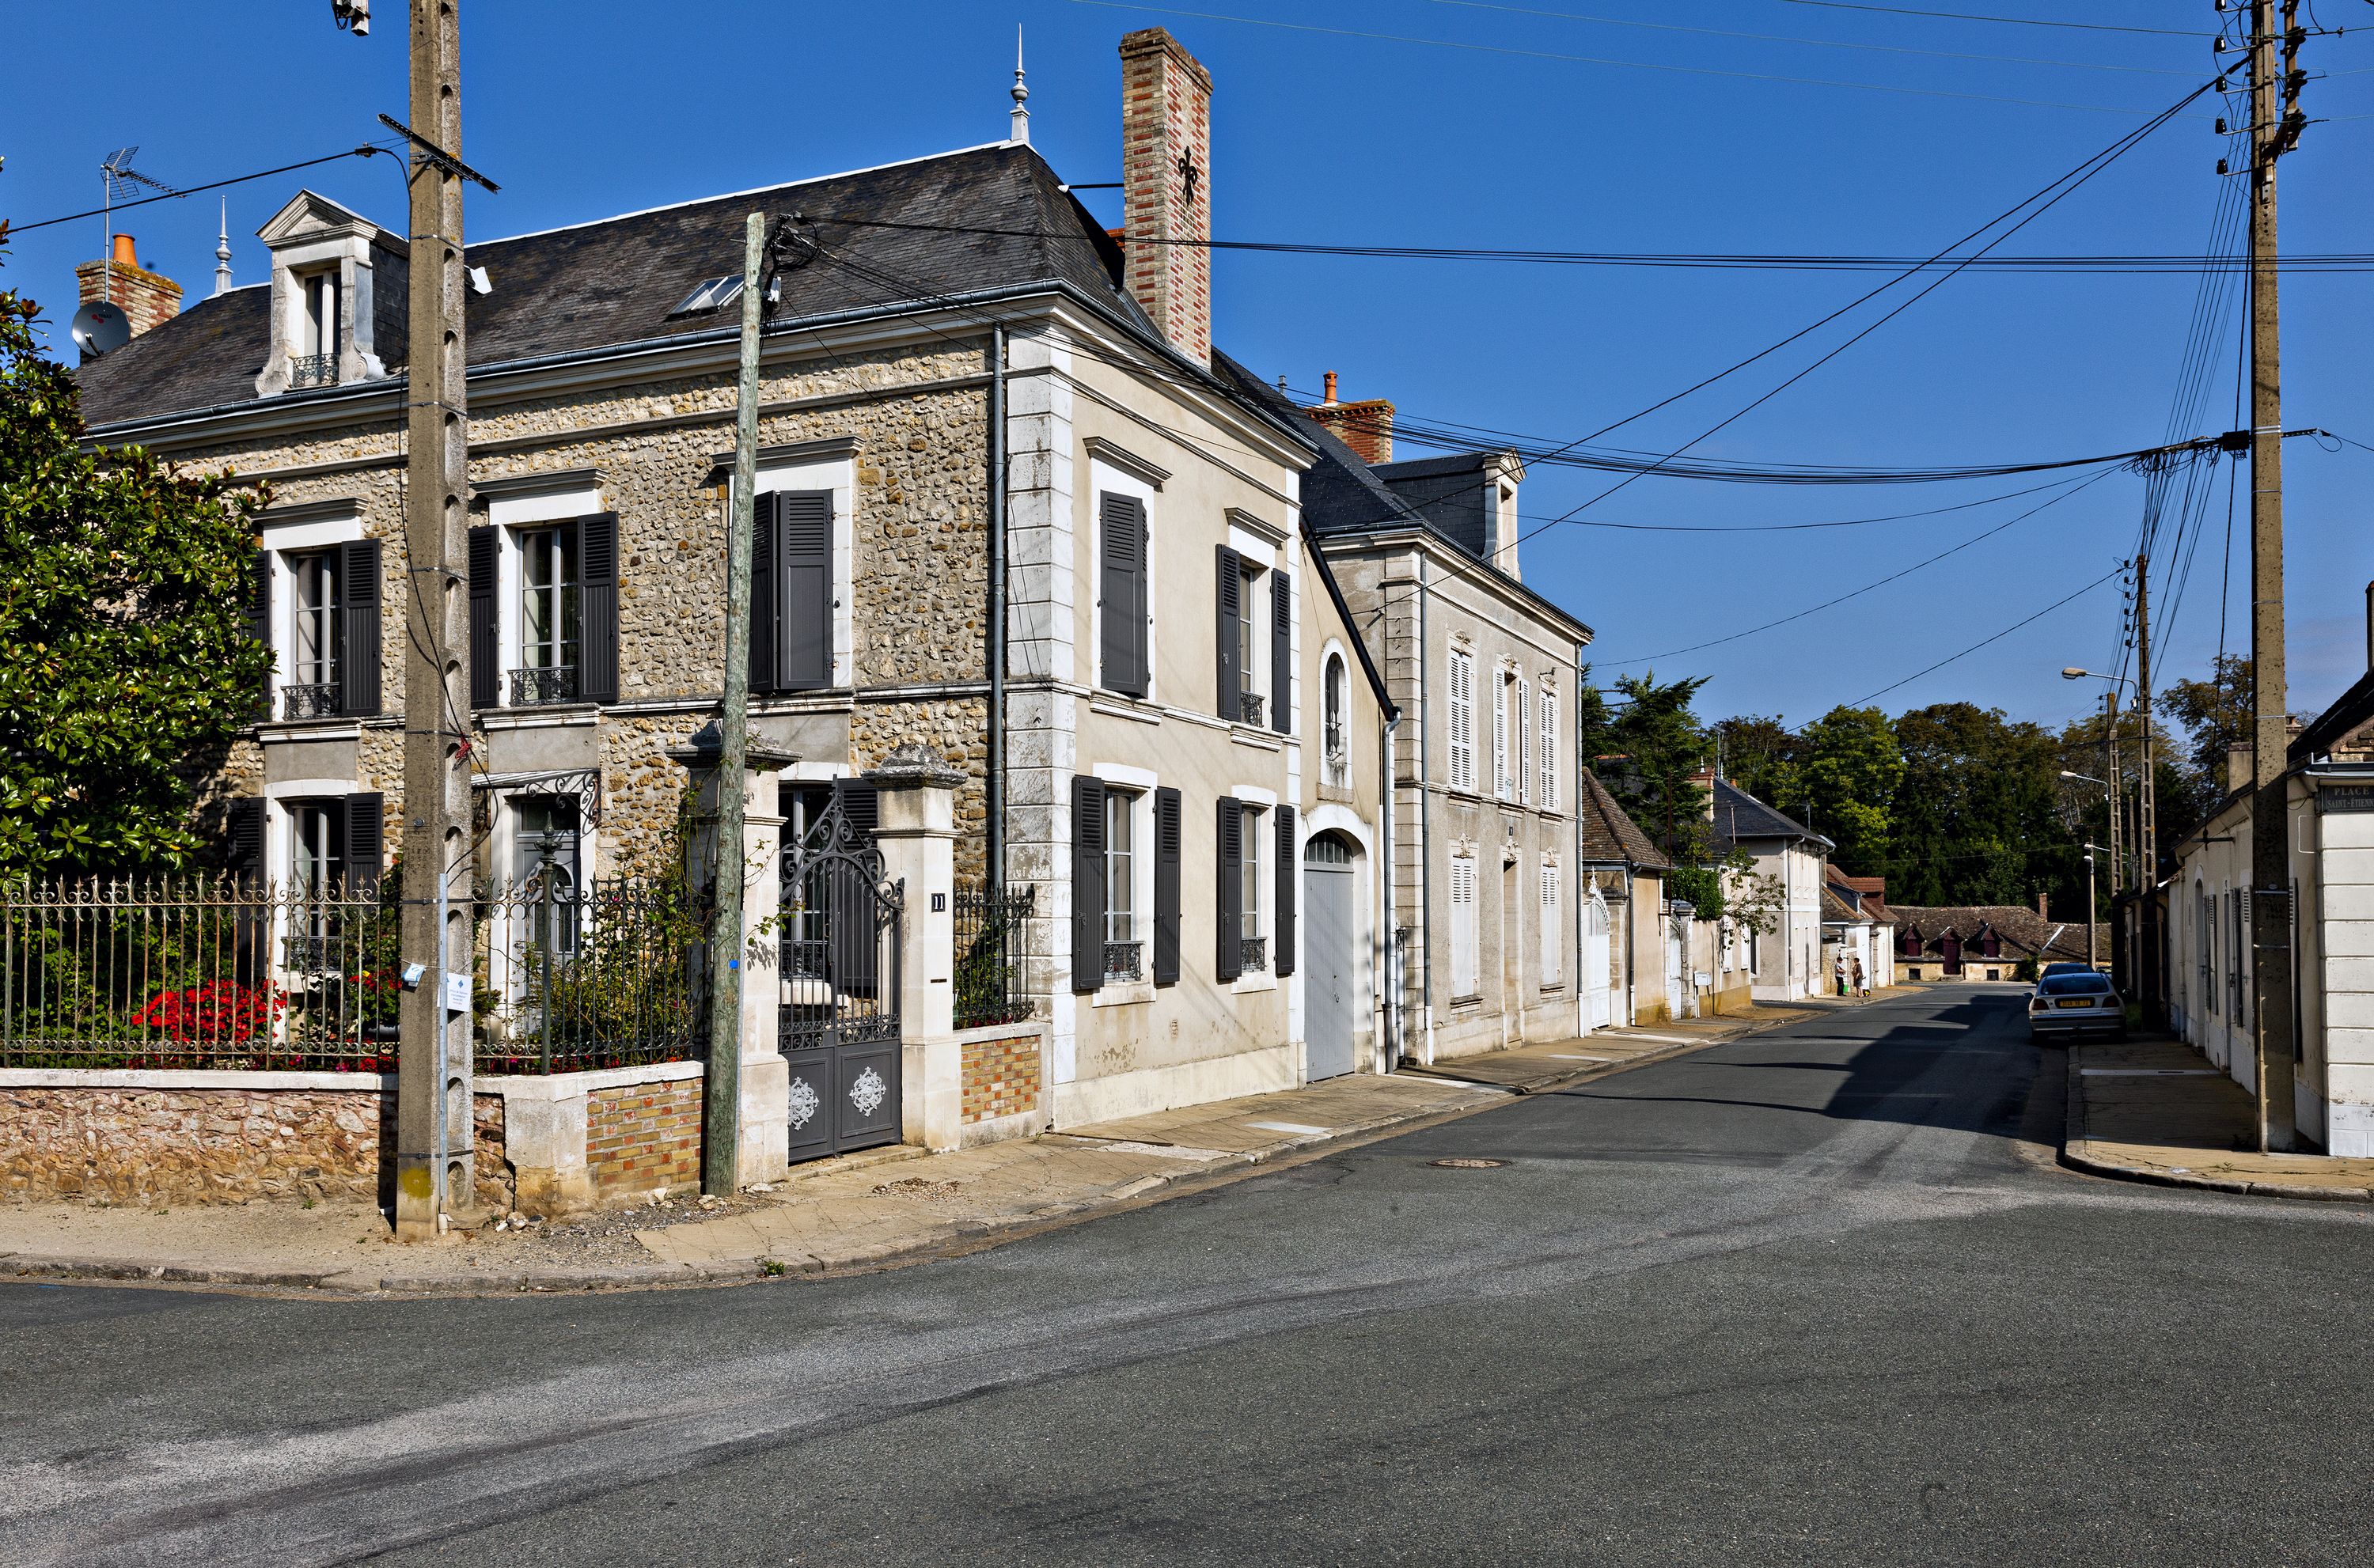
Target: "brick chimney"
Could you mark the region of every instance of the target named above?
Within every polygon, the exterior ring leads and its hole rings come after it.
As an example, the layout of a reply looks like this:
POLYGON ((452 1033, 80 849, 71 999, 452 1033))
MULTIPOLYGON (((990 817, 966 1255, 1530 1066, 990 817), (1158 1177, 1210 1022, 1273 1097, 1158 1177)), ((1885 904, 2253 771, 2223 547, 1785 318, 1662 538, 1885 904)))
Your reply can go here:
POLYGON ((2037 912, 2041 919, 2049 920, 2048 894, 2040 890, 2037 895, 2037 912))
POLYGON ((80 303, 88 303, 105 296, 125 311, 132 335, 135 337, 178 315, 183 290, 180 284, 139 266, 133 235, 116 233, 111 261, 95 260, 79 264, 76 269, 80 303))
POLYGON ((2228 792, 2241 789, 2252 783, 2255 772, 2255 744, 2251 742, 2229 743, 2227 749, 2226 787, 2228 792))
POLYGON ((1392 462, 1392 429, 1394 405, 1387 399, 1372 399, 1346 403, 1337 399, 1337 372, 1324 371, 1324 399, 1322 404, 1305 408, 1307 415, 1342 439, 1369 465, 1392 462))
POLYGON ((1169 342, 1199 367, 1210 364, 1210 76, 1204 67, 1162 28, 1127 33, 1119 43, 1123 73, 1123 153, 1125 278, 1128 288, 1169 342))

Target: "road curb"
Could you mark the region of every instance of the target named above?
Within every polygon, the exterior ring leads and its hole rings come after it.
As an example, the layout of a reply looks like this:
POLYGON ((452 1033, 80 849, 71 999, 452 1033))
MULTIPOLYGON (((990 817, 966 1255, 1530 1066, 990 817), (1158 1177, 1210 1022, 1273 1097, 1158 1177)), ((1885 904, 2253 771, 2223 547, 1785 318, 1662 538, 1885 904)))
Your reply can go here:
POLYGON ((2364 1202, 2374 1201, 2374 1188, 2275 1183, 2176 1172, 2117 1160, 2093 1153, 2094 1141, 2086 1135, 2083 1073, 2074 1051, 2068 1059, 2065 1121, 2062 1160, 2067 1166, 2094 1175, 2146 1185, 2299 1200, 2364 1202))
MULTIPOLYGON (((1139 1176, 1095 1197, 1065 1200, 1028 1213, 946 1223, 911 1237, 857 1247, 828 1257, 801 1254, 703 1266, 658 1263, 596 1270, 495 1270, 464 1274, 417 1275, 353 1270, 246 1270, 120 1258, 81 1258, 0 1253, 0 1277, 67 1282, 217 1287, 320 1298, 373 1299, 492 1296, 737 1285, 780 1277, 824 1277, 884 1269, 944 1254, 953 1247, 974 1249, 1154 1202, 1250 1175, 1263 1165, 1310 1158, 1388 1136, 1464 1118, 1506 1101, 1481 1092, 1471 1104, 1392 1113, 1318 1134, 1296 1134, 1181 1170, 1139 1176)), ((1802 1015, 1752 1023, 1620 1061, 1593 1064, 1508 1084, 1426 1071, 1428 1079, 1516 1097, 1555 1092, 1806 1021, 1802 1015)))

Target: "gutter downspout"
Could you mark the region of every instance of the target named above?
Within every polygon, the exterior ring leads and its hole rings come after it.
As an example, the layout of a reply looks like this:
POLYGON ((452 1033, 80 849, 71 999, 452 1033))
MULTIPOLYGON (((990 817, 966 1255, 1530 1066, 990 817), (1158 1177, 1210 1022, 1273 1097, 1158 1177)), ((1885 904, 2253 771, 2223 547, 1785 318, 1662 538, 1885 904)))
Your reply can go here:
POLYGON ((1422 546, 1414 551, 1417 591, 1417 690, 1419 706, 1417 799, 1421 848, 1421 959, 1423 966, 1422 994, 1425 1015, 1424 1065, 1431 1066, 1435 1060, 1435 1012, 1432 1000, 1432 844, 1429 793, 1431 708, 1430 648, 1428 637, 1428 596, 1425 553, 1422 546))
POLYGON ((1395 746, 1400 710, 1391 707, 1383 714, 1381 732, 1380 908, 1382 918, 1378 926, 1383 960, 1381 969, 1385 1033, 1382 1072, 1395 1071, 1402 1059, 1404 1033, 1399 942, 1396 939, 1397 907, 1393 878, 1393 796, 1395 746))
POLYGON ((984 880, 994 907, 1005 889, 1005 686, 1007 659, 1006 562, 1007 445, 1005 421, 1006 339, 1004 324, 993 324, 988 412, 989 505, 986 572, 988 621, 985 658, 988 667, 987 755, 984 766, 986 832, 984 880))

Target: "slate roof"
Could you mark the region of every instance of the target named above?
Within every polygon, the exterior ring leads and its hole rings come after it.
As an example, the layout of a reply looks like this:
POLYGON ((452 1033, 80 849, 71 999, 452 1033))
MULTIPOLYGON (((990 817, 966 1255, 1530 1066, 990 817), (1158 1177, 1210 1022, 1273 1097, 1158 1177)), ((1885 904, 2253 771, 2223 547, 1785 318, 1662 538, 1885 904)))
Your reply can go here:
POLYGON ((1790 818, 1724 779, 1714 780, 1712 805, 1715 835, 1719 847, 1727 848, 1744 840, 1775 838, 1817 843, 1826 850, 1834 847, 1833 842, 1790 818))
MULTIPOLYGON (((1064 284, 1156 345, 1163 341, 1119 283, 1120 250, 1031 147, 997 144, 468 245, 467 263, 488 269, 493 292, 468 295, 466 329, 473 372, 509 363, 737 329, 737 310, 671 319, 668 314, 700 281, 742 271, 745 217, 753 209, 802 212, 833 256, 785 273, 777 321, 869 312, 923 295, 962 295, 1043 283, 1064 284), (923 227, 888 229, 838 221, 854 216, 923 227)), ((178 317, 77 371, 87 419, 95 426, 255 401, 253 383, 268 355, 270 289, 262 284, 196 300, 178 317)), ((400 332, 377 346, 392 369, 404 360, 400 332)))
POLYGON ((1851 901, 1841 896, 1836 886, 1825 885, 1821 904, 1821 919, 1827 923, 1857 923, 1868 919, 1857 902, 1851 901))
POLYGON ((1581 786, 1578 814, 1581 859, 1586 862, 1604 864, 1626 863, 1640 870, 1662 872, 1672 869, 1672 863, 1628 815, 1588 767, 1578 769, 1581 786))
MULTIPOLYGON (((1896 907, 1899 938, 1908 931, 1918 934, 1923 957, 1940 956, 1942 940, 1949 930, 1964 942, 1966 955, 1974 954, 1981 931, 1991 929, 1999 938, 1999 956, 2008 959, 2036 957, 2039 962, 2086 961, 2085 923, 2051 919, 2025 906, 1990 907, 1896 907)), ((2110 950, 2110 927, 2104 922, 2096 930, 2099 953, 2108 954, 2110 950)))

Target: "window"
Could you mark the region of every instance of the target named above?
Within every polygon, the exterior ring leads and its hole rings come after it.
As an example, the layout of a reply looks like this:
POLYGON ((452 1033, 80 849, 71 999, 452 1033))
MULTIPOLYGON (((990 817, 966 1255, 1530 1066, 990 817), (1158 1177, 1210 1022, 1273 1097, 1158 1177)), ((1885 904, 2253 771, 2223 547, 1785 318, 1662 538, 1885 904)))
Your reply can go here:
POLYGON ((2211 895, 2197 886, 2194 913, 2201 998, 2205 1011, 2214 1016, 2219 1010, 2215 969, 2216 931, 2211 895))
POLYGON ((1454 648, 1449 657, 1449 697, 1450 786, 1454 789, 1473 791, 1475 787, 1474 673, 1473 653, 1454 648))
POLYGON ((1540 959, 1541 983, 1544 989, 1555 989, 1562 983, 1563 925, 1560 867, 1545 863, 1540 868, 1540 959))
POLYGON ((1504 673, 1496 677, 1494 696, 1492 742, 1492 787, 1494 795, 1504 802, 1513 798, 1509 742, 1509 718, 1510 678, 1504 673))
POLYGON ((1105 493, 1099 496, 1099 683, 1108 689, 1140 697, 1146 696, 1150 683, 1148 649, 1147 528, 1145 503, 1135 497, 1105 493))
POLYGON ((1555 811, 1559 807, 1559 766, 1557 756, 1557 708, 1556 691, 1545 683, 1538 692, 1539 766, 1538 802, 1544 809, 1555 811))
POLYGON ((742 274, 709 278, 699 284, 669 314, 670 318, 717 311, 737 299, 742 290, 742 274))
POLYGON ((1242 574, 1242 585, 1238 599, 1236 666, 1239 683, 1238 718, 1242 722, 1258 725, 1262 720, 1262 697, 1256 686, 1254 626, 1252 611, 1253 587, 1257 573, 1247 568, 1242 574))
POLYGON ((1516 759, 1513 794, 1520 800, 1529 803, 1532 796, 1532 733, 1528 720, 1531 705, 1531 685, 1520 677, 1515 684, 1516 699, 1512 706, 1510 721, 1516 734, 1512 750, 1516 759))
POLYGON ((334 267, 302 275, 298 281, 300 293, 301 320, 292 354, 291 386, 299 387, 334 384, 337 380, 341 344, 341 292, 339 269, 334 267))
POLYGON ((752 692, 770 694, 824 689, 834 683, 834 635, 840 607, 834 562, 836 514, 833 490, 766 491, 754 498, 750 680, 752 692))
POLYGON ((343 635, 339 552, 331 549, 286 557, 292 586, 289 656, 282 686, 282 718, 292 720, 334 716, 341 711, 340 646, 343 635))
POLYGON ((1267 812, 1257 805, 1246 804, 1241 807, 1240 904, 1240 933, 1243 944, 1242 973, 1253 973, 1268 969, 1266 904, 1263 893, 1262 842, 1267 812))
POLYGON ((580 648, 580 603, 575 529, 558 527, 523 532, 520 536, 522 564, 521 640, 522 668, 513 672, 513 706, 573 701, 580 648))
POLYGON ((1347 788, 1350 780, 1346 716, 1348 698, 1347 671, 1342 654, 1329 653, 1322 678, 1322 728, 1324 779, 1332 787, 1347 788))
POLYGON ((1135 899, 1136 853, 1135 813, 1142 797, 1137 791, 1109 788, 1105 793, 1104 971, 1107 984, 1137 980, 1143 976, 1143 942, 1135 899))
POLYGON ((1452 856, 1450 864, 1451 919, 1450 923, 1451 988, 1453 1001, 1473 999, 1478 990, 1477 905, 1477 863, 1474 856, 1452 856))
POLYGON ((330 895, 338 888, 346 858, 345 812, 343 801, 296 802, 290 808, 290 872, 292 884, 301 895, 318 897, 330 895))

